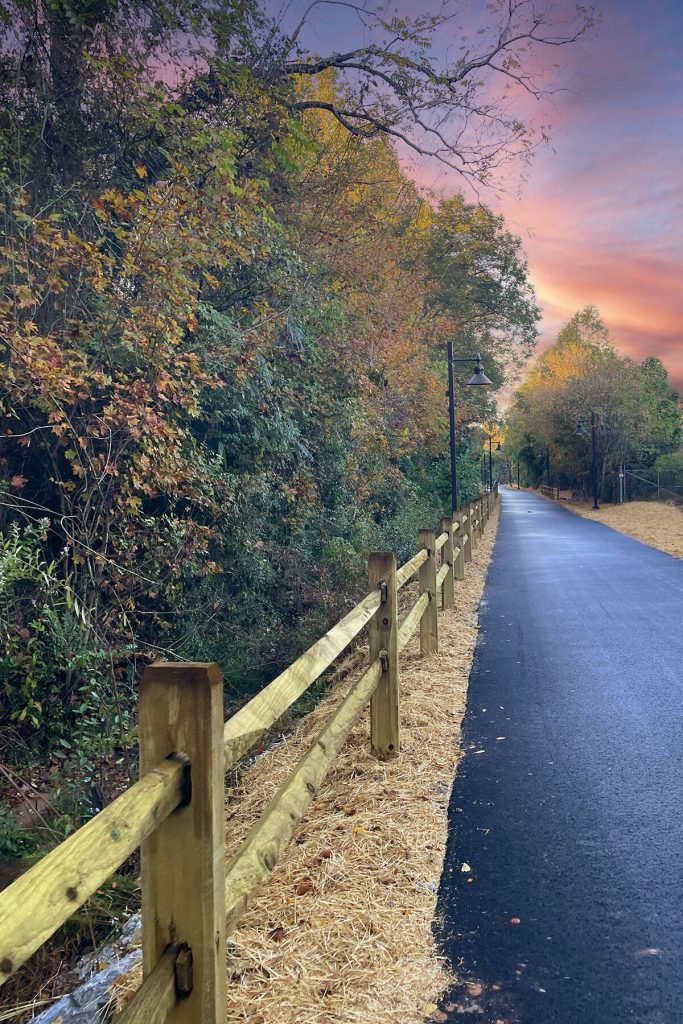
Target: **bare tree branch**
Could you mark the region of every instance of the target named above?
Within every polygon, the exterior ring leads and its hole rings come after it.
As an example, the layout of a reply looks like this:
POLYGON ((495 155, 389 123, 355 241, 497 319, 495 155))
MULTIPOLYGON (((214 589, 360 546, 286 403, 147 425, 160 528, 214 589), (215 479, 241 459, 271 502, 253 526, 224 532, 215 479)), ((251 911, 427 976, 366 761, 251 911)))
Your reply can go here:
POLYGON ((476 33, 482 46, 471 45, 457 60, 440 62, 431 46, 438 39, 442 52, 443 35, 460 9, 446 7, 437 15, 423 14, 411 19, 386 18, 380 9, 343 0, 313 0, 292 32, 282 40, 283 51, 293 55, 284 62, 285 74, 312 81, 291 104, 292 110, 325 110, 355 137, 371 138, 381 134, 396 139, 421 156, 434 157, 475 183, 491 183, 491 175, 508 161, 528 157, 547 136, 547 130, 513 116, 508 100, 518 88, 521 94, 540 100, 557 91, 557 85, 548 81, 548 70, 540 60, 544 49, 574 45, 596 25, 596 6, 577 7, 573 15, 559 22, 553 0, 542 7, 531 0, 511 0, 490 6, 492 24, 476 33), (357 14, 372 37, 365 45, 326 55, 307 54, 300 42, 301 33, 315 8, 323 5, 347 7, 357 14), (328 71, 337 72, 334 101, 316 95, 316 79, 328 71))

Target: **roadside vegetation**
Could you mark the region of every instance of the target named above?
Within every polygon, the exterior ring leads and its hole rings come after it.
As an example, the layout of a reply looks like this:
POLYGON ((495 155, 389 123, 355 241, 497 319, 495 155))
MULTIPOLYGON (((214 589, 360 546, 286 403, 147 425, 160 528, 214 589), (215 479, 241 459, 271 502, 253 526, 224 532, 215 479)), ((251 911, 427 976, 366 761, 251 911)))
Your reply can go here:
POLYGON ((565 323, 555 343, 541 354, 522 385, 515 392, 509 410, 504 459, 511 480, 516 481, 516 467, 522 485, 535 487, 547 482, 568 492, 575 500, 586 500, 591 491, 592 457, 591 416, 595 421, 596 461, 598 497, 601 502, 619 501, 619 471, 624 471, 625 498, 683 497, 683 463, 681 409, 681 396, 669 383, 666 367, 657 357, 648 357, 639 363, 621 354, 614 346, 596 308, 588 306, 565 323))

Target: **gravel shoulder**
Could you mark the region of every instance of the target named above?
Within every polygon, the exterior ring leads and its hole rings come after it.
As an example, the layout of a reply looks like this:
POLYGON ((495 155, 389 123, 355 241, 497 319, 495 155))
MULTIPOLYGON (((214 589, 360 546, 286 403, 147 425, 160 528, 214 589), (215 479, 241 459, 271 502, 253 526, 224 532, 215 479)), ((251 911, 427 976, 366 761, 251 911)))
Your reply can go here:
POLYGON ((636 502, 613 506, 604 504, 598 512, 593 511, 591 504, 567 504, 567 508, 583 517, 595 520, 660 550, 683 559, 683 510, 661 502, 636 502))

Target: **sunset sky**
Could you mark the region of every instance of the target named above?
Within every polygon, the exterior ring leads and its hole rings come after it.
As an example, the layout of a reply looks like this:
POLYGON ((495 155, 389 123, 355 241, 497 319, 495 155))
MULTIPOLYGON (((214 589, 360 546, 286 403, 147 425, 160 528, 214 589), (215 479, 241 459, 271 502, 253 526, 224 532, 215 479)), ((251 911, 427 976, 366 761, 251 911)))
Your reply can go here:
MULTIPOLYGON (((565 89, 537 111, 539 119, 552 125, 551 146, 538 153, 519 197, 513 180, 502 200, 482 192, 482 200, 503 211, 512 229, 523 237, 532 276, 543 309, 542 344, 551 341, 561 323, 586 304, 597 305, 620 349, 638 359, 654 353, 663 359, 676 386, 683 389, 683 131, 683 4, 678 0, 602 0, 602 22, 591 38, 552 55, 562 63, 565 89)), ((357 17, 350 9, 321 8, 305 40, 321 53, 359 43, 357 17)), ((437 164, 415 164, 411 172, 424 185, 442 194, 462 188, 455 174, 437 164)), ((304 4, 289 4, 288 16, 300 15, 304 4)), ((462 5, 475 12, 484 8, 483 2, 462 5)))

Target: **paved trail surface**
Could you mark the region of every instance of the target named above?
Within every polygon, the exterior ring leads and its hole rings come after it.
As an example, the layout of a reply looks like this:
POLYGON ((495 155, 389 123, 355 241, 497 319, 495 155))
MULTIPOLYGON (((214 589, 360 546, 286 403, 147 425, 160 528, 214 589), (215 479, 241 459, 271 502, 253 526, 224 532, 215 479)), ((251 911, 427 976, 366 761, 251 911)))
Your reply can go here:
POLYGON ((482 607, 482 632, 472 672, 464 734, 465 758, 460 767, 450 807, 451 832, 440 896, 440 937, 457 973, 472 983, 449 992, 441 1005, 451 1021, 521 1024, 683 1024, 683 562, 535 496, 504 489, 499 531, 482 607))

